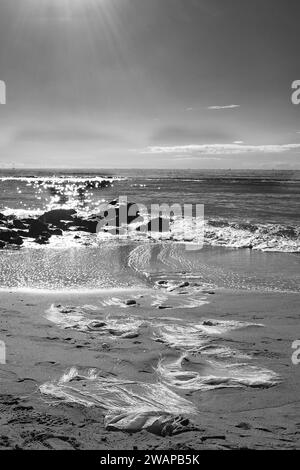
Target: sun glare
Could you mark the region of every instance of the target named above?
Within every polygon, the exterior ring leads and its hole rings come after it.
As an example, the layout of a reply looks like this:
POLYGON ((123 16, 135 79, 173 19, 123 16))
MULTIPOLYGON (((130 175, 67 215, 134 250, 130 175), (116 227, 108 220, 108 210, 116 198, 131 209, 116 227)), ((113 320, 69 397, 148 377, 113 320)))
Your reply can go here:
POLYGON ((93 8, 97 9, 102 8, 108 3, 108 0, 29 0, 30 7, 36 10, 37 13, 42 13, 46 16, 52 17, 57 16, 61 17, 64 16, 68 16, 70 17, 74 15, 79 14, 85 11, 93 8))

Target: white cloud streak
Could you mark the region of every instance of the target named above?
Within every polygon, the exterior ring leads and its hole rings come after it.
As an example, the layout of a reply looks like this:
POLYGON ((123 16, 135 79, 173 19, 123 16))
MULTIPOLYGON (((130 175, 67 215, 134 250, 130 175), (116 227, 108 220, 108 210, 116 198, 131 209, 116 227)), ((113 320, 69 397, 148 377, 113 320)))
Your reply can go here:
POLYGON ((148 154, 152 155, 161 154, 179 154, 183 156, 204 155, 229 155, 259 153, 263 154, 282 153, 300 149, 300 144, 256 145, 244 145, 236 143, 231 144, 207 144, 193 145, 171 146, 149 146, 139 152, 142 154, 148 154))
POLYGON ((220 106, 210 106, 206 109, 213 110, 217 110, 230 109, 239 108, 240 106, 241 105, 231 104, 230 105, 220 106))

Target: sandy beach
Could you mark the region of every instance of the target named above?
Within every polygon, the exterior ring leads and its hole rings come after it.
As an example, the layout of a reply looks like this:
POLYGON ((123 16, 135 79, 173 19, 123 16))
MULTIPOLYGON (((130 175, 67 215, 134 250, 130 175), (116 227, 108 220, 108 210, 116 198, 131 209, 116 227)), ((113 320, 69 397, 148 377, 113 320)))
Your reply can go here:
MULTIPOLYGON (((300 447, 300 367, 292 364, 292 342, 300 337, 299 320, 299 295, 291 293, 258 293, 242 291, 216 290, 215 294, 203 293, 208 302, 196 308, 178 309, 155 309, 147 304, 147 295, 136 292, 137 304, 118 309, 118 318, 127 317, 143 319, 146 323, 131 337, 114 336, 107 334, 99 335, 98 330, 86 331, 70 327, 64 327, 50 320, 46 312, 52 305, 73 306, 93 305, 97 307, 97 315, 105 309, 99 308, 102 292, 79 294, 15 291, 3 290, 1 294, 0 311, 0 339, 6 343, 7 363, 0 366, 1 393, 0 449, 198 449, 294 449, 300 447), (109 430, 104 425, 105 411, 99 406, 84 406, 78 403, 51 402, 51 398, 41 393, 41 385, 58 379, 73 366, 82 371, 94 368, 102 377, 127 379, 141 383, 151 384, 157 382, 157 363, 162 358, 169 360, 178 358, 179 350, 151 334, 148 321, 159 323, 170 317, 173 323, 183 321, 184 325, 201 321, 210 326, 212 322, 231 321, 248 322, 259 326, 235 329, 221 333, 220 343, 251 357, 247 362, 272 371, 278 375, 278 383, 272 386, 241 386, 237 388, 220 388, 208 391, 173 388, 178 395, 192 403, 196 410, 189 418, 189 424, 183 431, 171 436, 160 436, 144 430, 135 433, 109 430)), ((116 313, 116 306, 106 306, 105 315, 116 313)), ((134 291, 131 289, 121 295, 132 299, 134 291)), ((195 369, 194 361, 188 359, 188 369, 195 369)))

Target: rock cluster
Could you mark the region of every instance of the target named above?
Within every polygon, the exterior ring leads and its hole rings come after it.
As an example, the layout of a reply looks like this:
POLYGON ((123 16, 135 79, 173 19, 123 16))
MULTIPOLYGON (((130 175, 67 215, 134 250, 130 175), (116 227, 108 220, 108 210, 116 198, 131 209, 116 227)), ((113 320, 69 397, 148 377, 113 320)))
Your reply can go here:
MULTIPOLYGON (((122 206, 116 199, 109 203, 101 213, 85 217, 80 216, 74 209, 59 209, 51 210, 46 212, 38 218, 18 218, 14 215, 6 216, 0 212, 0 249, 10 246, 21 246, 26 238, 30 238, 39 244, 47 244, 52 235, 62 236, 64 231, 82 231, 90 233, 96 233, 98 224, 102 219, 101 229, 109 233, 113 228, 116 235, 120 226, 122 225, 124 216, 128 224, 139 221, 140 214, 137 205, 130 202, 122 206)), ((136 228, 137 231, 143 230, 150 231, 165 231, 167 228, 167 221, 163 219, 159 218, 147 224, 142 224, 143 218, 141 218, 141 225, 136 228)), ((78 234, 74 236, 78 239, 78 234)))

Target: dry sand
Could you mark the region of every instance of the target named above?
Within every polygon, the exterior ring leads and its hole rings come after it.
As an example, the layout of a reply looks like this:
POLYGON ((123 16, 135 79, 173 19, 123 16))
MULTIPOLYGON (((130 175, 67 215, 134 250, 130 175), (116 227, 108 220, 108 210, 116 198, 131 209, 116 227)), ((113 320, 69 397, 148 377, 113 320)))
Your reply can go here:
POLYGON ((236 330, 225 335, 223 341, 238 349, 253 356, 252 363, 269 369, 281 375, 281 383, 270 388, 225 388, 203 392, 180 391, 180 395, 193 402, 198 410, 193 420, 195 429, 170 437, 161 437, 144 430, 137 433, 117 432, 105 430, 103 410, 97 407, 87 408, 77 404, 50 405, 40 393, 39 385, 59 378, 65 371, 73 366, 99 369, 108 376, 125 378, 151 383, 155 381, 155 366, 161 356, 178 357, 177 351, 160 342, 153 340, 146 327, 137 338, 115 338, 111 340, 97 334, 61 328, 47 319, 44 312, 53 304, 74 305, 97 304, 101 294, 62 294, 18 292, 0 292, 0 339, 6 343, 7 353, 7 363, 0 366, 0 448, 45 449, 228 449, 254 448, 289 449, 300 448, 300 366, 291 364, 292 342, 300 338, 299 315, 299 295, 294 294, 235 292, 221 291, 209 296, 209 303, 193 309, 175 309, 159 310, 149 306, 134 306, 119 310, 120 314, 129 312, 142 318, 170 316, 184 318, 186 322, 202 317, 224 320, 237 320, 265 324, 264 328, 255 328, 236 330))

